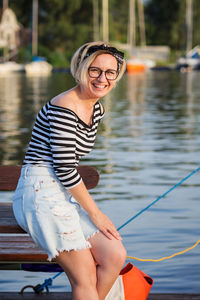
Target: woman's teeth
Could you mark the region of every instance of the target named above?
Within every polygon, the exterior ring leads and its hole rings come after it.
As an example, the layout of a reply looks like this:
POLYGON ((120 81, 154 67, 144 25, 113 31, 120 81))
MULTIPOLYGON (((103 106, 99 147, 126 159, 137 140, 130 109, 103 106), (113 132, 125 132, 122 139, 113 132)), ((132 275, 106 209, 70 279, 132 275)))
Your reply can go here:
POLYGON ((95 87, 101 89, 103 89, 107 86, 103 85, 94 84, 95 87))

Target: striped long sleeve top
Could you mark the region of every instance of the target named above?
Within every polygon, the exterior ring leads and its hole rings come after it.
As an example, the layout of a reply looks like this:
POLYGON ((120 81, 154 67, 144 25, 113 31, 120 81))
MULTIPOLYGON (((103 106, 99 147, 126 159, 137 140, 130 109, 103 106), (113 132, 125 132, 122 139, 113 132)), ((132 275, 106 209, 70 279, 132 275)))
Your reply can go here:
POLYGON ((98 125, 104 114, 101 111, 101 107, 98 101, 94 106, 92 124, 90 127, 82 121, 74 112, 69 109, 54 105, 50 101, 45 105, 44 105, 38 114, 36 119, 28 149, 26 153, 23 165, 30 165, 49 166, 53 167, 57 176, 66 189, 74 187, 82 180, 76 168, 79 162, 79 159, 87 154, 92 150, 96 136, 98 125))

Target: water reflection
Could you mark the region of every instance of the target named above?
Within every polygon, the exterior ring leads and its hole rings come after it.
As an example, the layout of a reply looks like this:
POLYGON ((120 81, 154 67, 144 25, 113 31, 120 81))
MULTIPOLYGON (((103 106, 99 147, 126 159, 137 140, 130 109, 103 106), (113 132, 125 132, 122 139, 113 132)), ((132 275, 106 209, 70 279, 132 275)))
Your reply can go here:
POLYGON ((35 114, 40 110, 42 101, 44 101, 44 98, 46 98, 46 95, 50 85, 51 78, 47 76, 39 77, 40 76, 36 76, 30 77, 32 76, 27 76, 25 81, 26 83, 26 88, 28 92, 27 96, 27 100, 34 103, 33 104, 32 109, 34 114, 35 114))
POLYGON ((12 73, 1 77, 0 82, 0 158, 1 164, 21 164, 23 160, 27 145, 30 139, 31 132, 35 119, 36 115, 43 104, 51 99, 56 94, 62 92, 65 88, 66 84, 66 89, 72 86, 73 79, 70 76, 67 82, 65 74, 62 78, 58 75, 55 79, 54 76, 46 77, 29 77, 22 73, 12 73))
POLYGON ((126 88, 127 94, 127 98, 130 104, 130 109, 133 111, 135 115, 139 115, 143 113, 145 109, 145 103, 146 89, 147 77, 147 73, 143 72, 139 73, 127 74, 126 79, 127 77, 127 90, 126 88))
POLYGON ((0 129, 1 135, 0 133, 1 149, 1 156, 2 164, 9 164, 10 161, 15 154, 20 143, 18 137, 22 129, 20 125, 20 119, 21 89, 22 86, 21 81, 21 77, 17 74, 9 74, 11 76, 1 77, 0 84, 0 109, 1 113, 0 124, 0 129))

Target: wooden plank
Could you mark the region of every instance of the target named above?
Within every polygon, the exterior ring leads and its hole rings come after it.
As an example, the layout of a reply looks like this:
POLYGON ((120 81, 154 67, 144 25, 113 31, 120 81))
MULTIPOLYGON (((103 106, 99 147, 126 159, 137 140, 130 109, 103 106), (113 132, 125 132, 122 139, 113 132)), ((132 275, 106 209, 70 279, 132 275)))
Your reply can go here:
MULTIPOLYGON (((16 292, 0 292, 0 299, 3 300, 24 300, 22 299, 29 300, 64 300, 62 299, 68 300, 72 300, 72 297, 71 292, 52 292, 48 293, 36 294, 32 292, 28 292, 31 290, 29 288, 29 291, 24 293, 22 295, 16 292)), ((148 296, 148 300, 200 300, 200 295, 194 294, 151 294, 148 296)))
POLYGON ((0 270, 21 270, 21 263, 3 263, 5 262, 1 263, 0 261, 0 270))
POLYGON ((198 294, 151 294, 148 296, 148 300, 200 300, 200 295, 198 294))
POLYGON ((0 190, 7 191, 15 190, 21 170, 21 166, 0 166, 0 190))
MULTIPOLYGON (((21 170, 21 166, 16 166, 10 165, 12 166, 0 166, 0 190, 3 191, 11 191, 16 189, 17 184, 20 174, 21 170)), ((99 179, 99 175, 96 169, 90 166, 78 166, 77 169, 83 180, 87 188, 87 189, 91 189, 95 187, 98 183, 99 179)))
POLYGON ((38 247, 36 246, 32 239, 28 236, 24 235, 25 236, 1 236, 0 243, 0 262, 13 262, 11 263, 18 262, 47 262, 47 254, 42 250, 38 247))
POLYGON ((18 234, 21 233, 25 233, 25 231, 17 224, 12 208, 12 203, 1 203, 0 201, 0 233, 14 233, 18 234))
POLYGON ((12 208, 12 203, 10 202, 0 202, 0 218, 5 217, 12 217, 14 216, 12 208))
POLYGON ((84 184, 85 184, 87 189, 92 189, 96 187, 99 181, 100 176, 99 175, 98 171, 93 167, 89 166, 78 166, 77 169, 83 180, 84 184))
MULTIPOLYGON (((0 299, 3 300, 43 300, 72 300, 72 296, 70 292, 57 292, 37 294, 29 292, 24 292, 24 294, 20 294, 16 292, 0 292, 0 299)), ((31 290, 29 289, 28 289, 29 291, 31 290)))

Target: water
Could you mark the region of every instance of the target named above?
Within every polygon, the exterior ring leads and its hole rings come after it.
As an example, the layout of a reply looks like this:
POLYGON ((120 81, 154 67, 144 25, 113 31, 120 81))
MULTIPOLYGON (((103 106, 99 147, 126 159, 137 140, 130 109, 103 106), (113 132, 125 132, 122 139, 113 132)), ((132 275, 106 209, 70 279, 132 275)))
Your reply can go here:
MULTIPOLYGON (((98 186, 92 193, 100 208, 109 215, 117 227, 121 225, 165 192, 195 169, 200 166, 200 73, 196 72, 185 73, 156 71, 143 74, 126 75, 112 92, 102 102, 106 111, 106 116, 100 126, 98 135, 94 150, 82 163, 97 167, 101 178, 98 186)), ((129 256, 158 259, 179 252, 193 245, 200 237, 200 220, 199 216, 200 206, 199 194, 200 190, 200 172, 198 172, 120 231, 129 256)), ((57 94, 71 87, 74 83, 69 74, 53 74, 47 78, 29 78, 22 74, 16 74, 9 77, 0 79, 0 164, 21 164, 37 112, 44 103, 57 94)), ((192 250, 184 254, 171 259, 160 262, 144 262, 129 260, 154 279, 154 285, 151 292, 162 293, 200 293, 200 272, 199 245, 192 250)), ((33 284, 42 283, 44 279, 54 274, 34 273, 20 271, 0 271, 0 290, 18 290, 27 283, 33 284), (20 272, 20 277, 15 273, 20 272)), ((55 279, 52 290, 70 290, 64 274, 55 279)), ((2 201, 12 201, 12 192, 6 193, 1 192, 2 201)))

